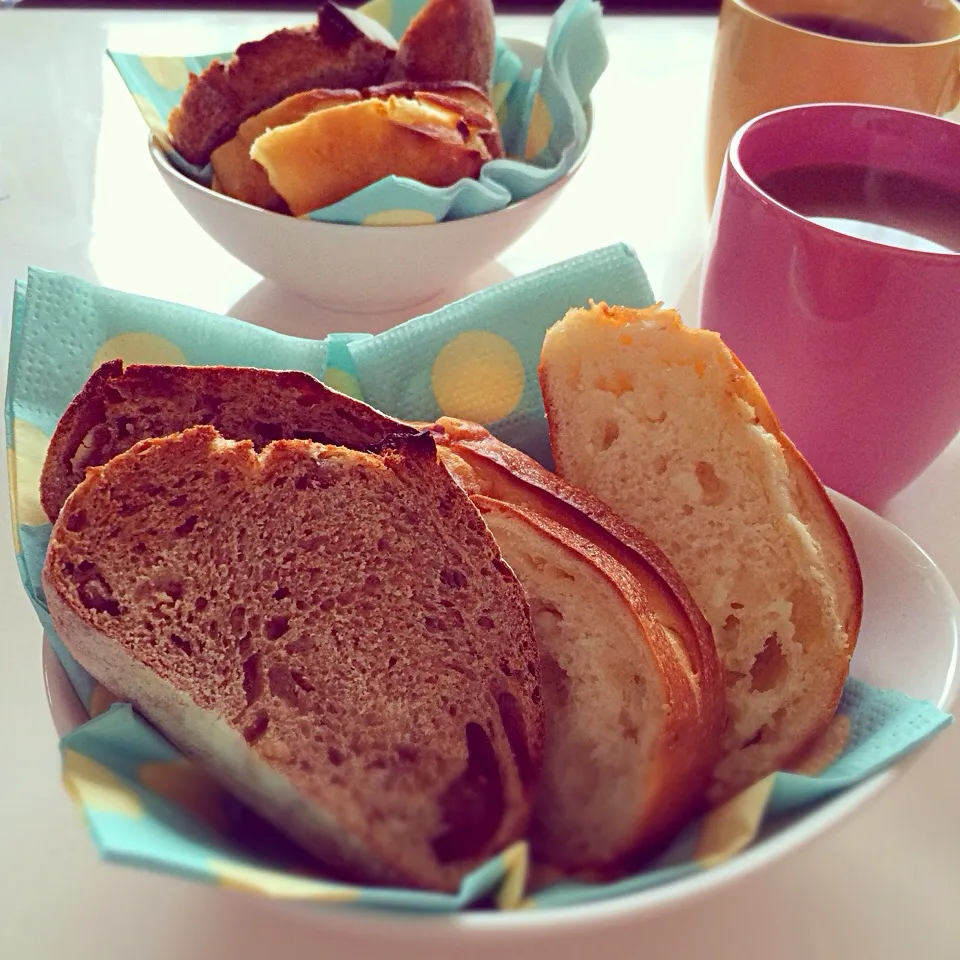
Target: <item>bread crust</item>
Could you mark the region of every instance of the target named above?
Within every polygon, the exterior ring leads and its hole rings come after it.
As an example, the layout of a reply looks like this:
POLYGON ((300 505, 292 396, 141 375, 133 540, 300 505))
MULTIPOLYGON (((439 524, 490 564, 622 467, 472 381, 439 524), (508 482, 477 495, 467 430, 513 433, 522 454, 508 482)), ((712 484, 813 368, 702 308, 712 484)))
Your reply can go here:
POLYGON ((493 3, 489 0, 430 0, 409 24, 402 38, 395 58, 388 71, 387 80, 440 81, 464 80, 488 92, 494 63, 496 37, 493 3))
POLYGON ((383 82, 397 48, 385 31, 374 36, 369 21, 353 11, 346 11, 326 1, 320 7, 315 24, 278 30, 257 41, 241 44, 226 63, 214 60, 199 75, 191 74, 180 102, 169 115, 168 130, 174 146, 191 164, 206 165, 213 150, 232 138, 243 121, 296 93, 314 89, 358 89, 383 82))
POLYGON ((472 504, 437 461, 435 446, 427 434, 393 438, 373 454, 291 439, 276 441, 257 454, 250 442, 226 442, 208 425, 142 442, 91 471, 70 497, 53 529, 42 578, 59 638, 92 676, 135 707, 225 784, 345 879, 454 891, 465 874, 525 832, 542 755, 543 719, 534 634, 523 592, 472 504), (350 555, 354 538, 397 553, 393 576, 373 576, 375 557, 358 566, 350 555), (380 513, 367 532, 325 510, 345 500, 380 513), (418 529, 431 541, 416 567, 403 559, 418 529), (317 545, 283 553, 289 533, 320 533, 317 545), (392 678, 392 668, 415 673, 417 682, 392 678), (382 618, 381 629, 370 634, 365 624, 372 615, 382 618))
POLYGON ((119 358, 100 365, 62 415, 49 444, 40 479, 40 503, 51 522, 55 520, 67 496, 81 482, 88 467, 99 466, 141 440, 169 434, 203 423, 210 423, 229 439, 252 439, 259 447, 274 439, 302 437, 365 450, 391 436, 416 433, 416 429, 328 387, 306 373, 240 367, 124 364, 119 358))

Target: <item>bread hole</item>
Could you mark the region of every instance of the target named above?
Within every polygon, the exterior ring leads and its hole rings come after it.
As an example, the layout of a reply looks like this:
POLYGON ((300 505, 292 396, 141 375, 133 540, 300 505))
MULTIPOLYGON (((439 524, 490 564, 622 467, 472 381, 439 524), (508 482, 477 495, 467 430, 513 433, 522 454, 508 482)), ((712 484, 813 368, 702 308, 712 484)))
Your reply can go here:
POLYGON ((208 604, 208 599, 203 596, 197 596, 194 600, 194 606, 196 611, 201 612, 207 608, 208 604))
POLYGON ((77 584, 77 592, 79 600, 89 609, 107 614, 112 617, 119 617, 124 611, 119 602, 113 597, 111 589, 105 580, 98 572, 81 580, 77 584))
POLYGON ((665 410, 659 410, 652 413, 645 413, 644 416, 647 422, 657 424, 662 423, 666 420, 667 414, 665 410))
POLYGON ((570 677, 555 658, 545 651, 541 649, 540 666, 540 673, 543 686, 547 692, 548 702, 555 707, 565 707, 570 701, 570 677))
POLYGON ((424 625, 427 630, 431 632, 444 632, 444 622, 441 617, 433 616, 428 616, 424 618, 424 625))
POLYGON ((508 677, 512 676, 513 672, 509 664, 505 658, 500 660, 499 666, 500 670, 504 675, 508 677))
POLYGON ((285 644, 284 648, 285 652, 291 655, 297 655, 307 651, 311 645, 310 637, 306 634, 300 634, 293 640, 285 644))
POLYGON ((389 544, 386 537, 380 537, 377 541, 376 546, 379 551, 383 551, 387 549, 389 544))
POLYGON ((187 498, 185 494, 181 494, 168 501, 168 505, 172 507, 181 507, 187 504, 187 498))
POLYGON ((272 485, 275 488, 279 488, 284 486, 287 482, 288 478, 285 476, 279 476, 274 479, 272 485))
POLYGON ((737 602, 731 602, 730 607, 735 610, 743 609, 744 604, 737 602))
POLYGON ((290 674, 293 681, 300 689, 306 692, 314 692, 315 688, 313 684, 308 681, 304 674, 300 670, 291 669, 290 674))
POLYGON ((376 592, 380 585, 382 579, 376 574, 369 574, 365 579, 363 589, 367 592, 376 592))
POLYGON ((701 502, 708 506, 716 506, 724 502, 728 495, 728 484, 718 477, 712 464, 707 461, 698 461, 695 467, 695 475, 701 490, 701 502))
POLYGON ((332 611, 336 604, 334 598, 328 597, 319 603, 319 609, 323 612, 328 613, 332 611))
POLYGON ((531 786, 535 778, 535 769, 531 756, 522 711, 516 698, 511 693, 504 691, 497 696, 497 705, 504 731, 514 759, 521 782, 526 787, 531 786))
POLYGON ((298 690, 288 667, 281 665, 274 665, 267 670, 267 683, 270 694, 291 706, 297 706, 298 700, 298 690))
POLYGON ((618 397, 622 396, 625 393, 633 390, 634 386, 630 376, 625 370, 615 370, 607 374, 602 375, 596 379, 595 384, 596 388, 604 392, 610 393, 618 397))
POLYGON ((468 581, 466 576, 462 571, 451 568, 444 568, 440 574, 440 578, 441 582, 450 587, 456 589, 460 589, 466 586, 468 581))
POLYGON ((693 514, 694 509, 692 505, 688 504, 683 504, 681 508, 681 514, 685 516, 689 516, 693 514))
POLYGON ((736 615, 730 614, 726 618, 721 626, 719 639, 722 645, 727 648, 731 648, 735 645, 739 638, 741 627, 741 621, 736 615))
POLYGON ((783 681, 786 675, 788 665, 775 633, 766 638, 762 648, 755 658, 750 670, 751 688, 757 692, 764 692, 775 688, 783 681))
POLYGON ((228 483, 230 479, 230 475, 227 471, 222 469, 218 469, 215 473, 214 477, 216 482, 223 484, 228 483))
POLYGON ((288 618, 281 616, 269 617, 265 622, 263 631, 266 638, 270 640, 274 640, 278 639, 286 633, 288 626, 288 618))
POLYGON ((243 679, 242 683, 247 705, 249 706, 256 702, 263 692, 263 680, 260 668, 260 653, 254 653, 244 660, 242 666, 243 679))
POLYGON ((450 716, 455 718, 458 714, 459 710, 456 704, 450 704, 447 709, 450 716))
POLYGON ((273 592, 272 596, 274 600, 282 600, 289 596, 290 592, 288 588, 284 587, 280 587, 275 591, 273 592))
POLYGON ((284 432, 283 428, 280 424, 264 422, 255 422, 253 426, 254 431, 264 440, 270 442, 284 438, 284 432))
POLYGON ((476 620, 479 627, 485 630, 489 630, 493 629, 495 624, 492 618, 486 615, 482 615, 476 620))
POLYGON ((192 647, 189 641, 176 634, 170 634, 170 642, 177 648, 181 650, 189 656, 192 656, 192 647))
POLYGON ((663 455, 657 455, 652 462, 652 468, 657 475, 662 475, 666 473, 668 466, 668 459, 663 455))
POLYGON ((228 617, 228 622, 232 633, 239 636, 244 631, 246 622, 245 618, 246 614, 245 607, 241 605, 236 605, 231 610, 228 617))
POLYGON ((85 528, 87 521, 86 511, 81 508, 70 513, 65 520, 66 529, 71 532, 79 532, 85 528))
POLYGON ((397 665, 398 661, 397 657, 391 655, 388 659, 387 668, 388 670, 393 669, 397 665))
POLYGON ((196 526, 198 519, 196 515, 189 515, 181 524, 175 527, 174 531, 177 535, 182 536, 190 534, 196 526))
POLYGON ((444 827, 444 831, 432 839, 431 843, 436 860, 442 864, 462 861, 476 857, 486 850, 496 834, 502 821, 505 809, 504 791, 496 751, 487 733, 478 723, 470 722, 465 727, 467 758, 465 769, 447 788, 439 799, 439 811, 444 827))
POLYGON ((342 765, 345 759, 344 755, 336 747, 330 747, 327 751, 327 756, 331 765, 338 767, 342 765))
POLYGON ((416 746, 409 744, 399 744, 396 748, 397 755, 400 761, 407 763, 415 763, 419 757, 419 750, 416 746))
POLYGON ((144 542, 139 541, 134 544, 132 549, 134 554, 141 555, 145 553, 147 548, 144 542))
POLYGON ((159 576, 154 579, 153 583, 153 587, 156 592, 165 594, 175 601, 180 599, 183 594, 183 584, 178 579, 168 576, 159 576))
POLYGON ((258 741, 266 731, 269 724, 269 715, 265 712, 259 712, 243 730, 243 736, 248 744, 252 744, 258 741))
POLYGON ((622 707, 618 716, 618 722, 623 738, 634 743, 638 743, 639 737, 639 728, 637 724, 630 714, 627 708, 622 707))
POLYGON ((547 635, 556 630, 564 618, 557 607, 543 600, 532 599, 530 605, 533 623, 538 636, 547 635))
POLYGON ((608 450, 619 437, 620 433, 620 429, 618 423, 612 420, 609 420, 603 423, 598 445, 601 452, 608 450))

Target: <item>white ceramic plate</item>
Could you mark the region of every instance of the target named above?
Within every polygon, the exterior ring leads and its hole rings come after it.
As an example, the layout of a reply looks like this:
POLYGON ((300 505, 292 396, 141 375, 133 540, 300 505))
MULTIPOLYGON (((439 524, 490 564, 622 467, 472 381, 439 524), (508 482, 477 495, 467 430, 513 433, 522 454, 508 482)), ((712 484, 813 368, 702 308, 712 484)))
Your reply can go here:
MULTIPOLYGON (((851 672, 854 676, 880 687, 894 688, 948 710, 958 693, 957 659, 960 630, 960 603, 950 585, 931 559, 898 528, 846 497, 833 492, 832 496, 849 530, 861 562, 864 584, 864 618, 851 672)), ((441 941, 455 942, 465 937, 488 940, 492 949, 501 938, 504 946, 565 927, 620 923, 684 902, 737 880, 781 858, 841 822, 908 769, 915 753, 906 761, 827 802, 720 867, 674 883, 599 903, 561 909, 521 911, 510 913, 476 912, 444 917, 398 917, 346 911, 314 911, 320 923, 353 928, 359 937, 374 923, 381 937, 389 926, 406 938, 424 936, 435 946, 441 941)), ((43 667, 51 714, 61 736, 86 717, 50 645, 45 643, 43 667)))

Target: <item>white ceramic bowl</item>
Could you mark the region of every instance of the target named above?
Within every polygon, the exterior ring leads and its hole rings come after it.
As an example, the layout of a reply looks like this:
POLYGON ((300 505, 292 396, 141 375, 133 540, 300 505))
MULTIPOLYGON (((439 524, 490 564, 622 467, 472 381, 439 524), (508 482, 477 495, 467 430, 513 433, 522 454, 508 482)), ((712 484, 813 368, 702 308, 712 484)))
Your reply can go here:
MULTIPOLYGON (((558 937, 589 933, 591 928, 620 925, 670 907, 686 906, 697 897, 739 880, 784 857, 842 822, 909 768, 919 751, 907 760, 797 817, 725 864, 669 884, 601 902, 572 907, 510 912, 468 912, 446 917, 402 916, 333 909, 302 912, 332 930, 348 931, 357 943, 395 937, 422 942, 442 957, 444 948, 483 944, 482 955, 494 958, 523 943, 544 945, 558 937)), ((909 537, 880 517, 840 494, 832 495, 858 550, 864 577, 864 620, 852 667, 853 675, 877 686, 894 688, 948 710, 956 698, 960 684, 957 668, 960 603, 946 579, 930 559, 909 537)), ((49 644, 45 644, 43 665, 51 713, 61 735, 87 718, 49 644)))
MULTIPOLYGON (((358 226, 311 221, 272 213, 209 190, 177 171, 150 137, 150 155, 166 184, 189 214, 222 247, 265 278, 329 309, 358 313, 398 310, 424 303, 485 266, 520 238, 549 208, 585 160, 590 144, 589 131, 586 145, 571 170, 552 185, 534 195, 498 211, 454 221, 416 226, 358 226)), ((506 39, 528 72, 542 63, 544 47, 528 41, 506 39)))

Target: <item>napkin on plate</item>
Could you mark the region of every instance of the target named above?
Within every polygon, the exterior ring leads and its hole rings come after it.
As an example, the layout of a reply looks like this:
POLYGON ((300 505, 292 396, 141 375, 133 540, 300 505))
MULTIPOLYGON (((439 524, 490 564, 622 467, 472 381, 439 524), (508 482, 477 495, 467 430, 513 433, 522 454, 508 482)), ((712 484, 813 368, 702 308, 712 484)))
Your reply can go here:
MULTIPOLYGON (((465 179, 447 188, 430 187, 410 179, 390 176, 334 204, 307 214, 311 219, 350 224, 403 224, 452 220, 492 212, 541 191, 567 173, 582 154, 589 135, 590 119, 587 106, 591 91, 607 65, 608 53, 603 34, 601 7, 597 0, 565 0, 551 20, 542 67, 525 64, 504 38, 498 38, 490 97, 497 111, 507 158, 487 162, 477 180, 465 179)), ((108 51, 142 116, 175 167, 191 178, 209 187, 213 170, 191 165, 172 148, 166 133, 167 116, 180 99, 190 72, 198 73, 214 59, 228 60, 233 51, 197 56, 163 57, 108 51)), ((382 24, 398 39, 426 0, 374 0, 359 9, 382 24)))
POLYGON ((65 407, 98 363, 118 356, 128 362, 218 363, 304 370, 395 415, 428 421, 441 413, 480 420, 503 439, 549 464, 547 431, 536 371, 544 332, 570 308, 592 299, 639 307, 654 301, 643 269, 630 249, 621 245, 601 249, 483 291, 375 336, 339 334, 320 342, 294 338, 203 311, 104 289, 61 274, 33 270, 16 291, 6 403, 7 447, 17 555, 24 586, 80 698, 93 719, 65 736, 61 744, 63 777, 104 859, 278 898, 417 912, 449 912, 479 905, 547 908, 587 902, 659 885, 722 864, 752 843, 777 835, 825 799, 892 765, 952 720, 931 704, 849 679, 834 723, 793 770, 775 773, 689 826, 660 858, 616 884, 554 883, 532 891, 527 888, 527 846, 518 842, 468 877, 456 895, 351 886, 319 878, 297 850, 225 793, 127 705, 118 703, 73 661, 53 632, 39 583, 50 528, 38 502, 38 477, 48 438, 65 407))

